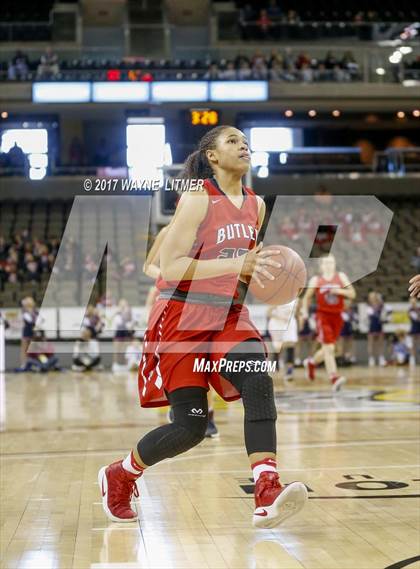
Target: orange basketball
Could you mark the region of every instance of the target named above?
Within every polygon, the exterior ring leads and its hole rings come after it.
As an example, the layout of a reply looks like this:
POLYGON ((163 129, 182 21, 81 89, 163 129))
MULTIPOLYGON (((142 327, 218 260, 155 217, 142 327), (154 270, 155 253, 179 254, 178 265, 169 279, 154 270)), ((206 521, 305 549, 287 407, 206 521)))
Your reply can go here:
POLYGON ((275 250, 276 253, 269 257, 281 264, 280 268, 269 266, 265 268, 276 278, 272 280, 260 275, 260 279, 264 285, 263 289, 252 277, 250 282, 249 289, 256 298, 265 303, 275 305, 281 305, 289 303, 296 299, 299 294, 301 289, 305 287, 307 279, 307 273, 305 265, 298 253, 288 247, 279 245, 265 246, 262 250, 275 250))

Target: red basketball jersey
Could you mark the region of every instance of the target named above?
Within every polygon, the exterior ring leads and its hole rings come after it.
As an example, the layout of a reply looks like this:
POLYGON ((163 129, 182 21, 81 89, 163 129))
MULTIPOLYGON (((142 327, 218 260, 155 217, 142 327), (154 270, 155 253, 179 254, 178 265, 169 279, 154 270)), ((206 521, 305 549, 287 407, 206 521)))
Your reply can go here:
POLYGON ((317 312, 341 313, 344 309, 344 297, 334 294, 334 288, 343 288, 343 283, 338 273, 336 273, 329 281, 321 276, 318 276, 317 281, 316 297, 317 305, 317 312))
MULTIPOLYGON (((244 186, 242 187, 243 199, 241 207, 234 205, 227 196, 218 186, 214 179, 206 179, 203 184, 209 196, 207 214, 198 229, 195 241, 188 256, 195 259, 206 260, 220 258, 234 258, 245 254, 251 249, 255 247, 259 228, 258 221, 258 204, 256 195, 252 190, 244 186)), ((159 289, 176 288, 186 291, 223 295, 232 298, 238 298, 237 285, 239 275, 233 273, 205 279, 174 281, 166 281, 159 277, 156 284, 159 289)))

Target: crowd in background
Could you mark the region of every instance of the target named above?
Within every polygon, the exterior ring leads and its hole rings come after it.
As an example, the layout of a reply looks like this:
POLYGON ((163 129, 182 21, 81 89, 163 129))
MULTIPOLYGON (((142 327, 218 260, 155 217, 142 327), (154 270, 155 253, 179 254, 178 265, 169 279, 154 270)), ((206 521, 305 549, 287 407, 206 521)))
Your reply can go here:
MULTIPOLYGON (((198 79, 221 80, 256 80, 309 82, 344 82, 362 79, 362 70, 353 53, 348 50, 338 54, 329 49, 323 56, 316 55, 310 51, 292 52, 290 47, 282 47, 281 51, 274 48, 269 54, 258 50, 252 55, 239 54, 235 57, 229 59, 177 60, 150 60, 140 57, 112 61, 78 60, 69 61, 64 60, 59 64, 57 56, 49 47, 38 62, 30 62, 28 56, 19 49, 7 65, 7 76, 8 80, 51 79, 67 80, 68 79, 118 81, 138 81, 198 79)), ((391 67, 391 76, 394 81, 399 82, 420 72, 420 56, 409 59, 405 59, 398 65, 391 67)))
MULTIPOLYGON (((53 52, 51 47, 48 45, 44 53, 40 58, 36 68, 36 79, 51 79, 58 76, 60 69, 57 55, 53 52)), ((14 56, 9 62, 8 67, 8 80, 27 80, 30 70, 30 62, 28 56, 22 50, 18 50, 14 56)))
POLYGON ((254 79, 276 81, 300 81, 304 82, 321 81, 349 81, 358 77, 359 67, 352 53, 348 51, 341 56, 337 56, 331 51, 327 51, 325 57, 317 58, 307 52, 302 52, 294 56, 289 48, 282 53, 277 50, 272 50, 270 54, 266 55, 260 50, 256 51, 254 55, 250 57, 240 54, 232 60, 211 63, 203 78, 207 79, 240 80, 254 79))
MULTIPOLYGON (((281 0, 267 0, 260 2, 241 1, 237 0, 236 5, 240 11, 242 19, 246 22, 257 21, 262 19, 274 22, 296 23, 309 18, 309 13, 301 11, 297 4, 294 10, 290 8, 291 3, 286 3, 281 0)), ((377 10, 369 6, 364 10, 355 9, 353 5, 346 7, 344 2, 341 6, 343 12, 341 19, 358 23, 379 21, 383 15, 379 15, 377 10)), ((338 15, 332 5, 329 10, 315 10, 313 14, 317 14, 319 19, 336 20, 338 15)))
MULTIPOLYGON (((80 246, 71 238, 66 239, 63 244, 63 249, 61 255, 61 262, 57 265, 55 261, 60 243, 59 238, 41 239, 35 236, 31 236, 28 229, 15 234, 12 238, 7 239, 0 234, 0 291, 3 283, 39 283, 44 275, 48 278, 53 269, 56 274, 60 273, 73 279, 82 276, 89 282, 94 282, 97 277, 100 263, 88 253, 82 254, 80 246)), ((112 250, 108 248, 108 261, 111 279, 118 280, 134 278, 137 273, 137 265, 132 257, 126 256, 117 262, 112 254, 112 250)))
POLYGON ((27 229, 19 233, 16 233, 12 239, 5 239, 5 237, 0 235, 0 283, 5 282, 11 283, 26 282, 39 282, 43 274, 48 275, 51 273, 57 253, 59 245, 59 239, 42 240, 35 237, 31 237, 27 229))

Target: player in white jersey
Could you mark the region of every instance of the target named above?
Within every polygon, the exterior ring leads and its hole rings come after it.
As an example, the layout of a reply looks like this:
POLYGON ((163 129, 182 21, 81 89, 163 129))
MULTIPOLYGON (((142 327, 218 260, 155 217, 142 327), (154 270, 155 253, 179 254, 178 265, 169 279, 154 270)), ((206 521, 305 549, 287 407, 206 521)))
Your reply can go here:
POLYGON ((281 349, 285 347, 286 353, 286 370, 284 375, 284 379, 286 383, 293 380, 295 351, 295 348, 298 341, 298 328, 295 314, 296 306, 296 300, 287 304, 274 306, 269 308, 267 312, 268 324, 268 330, 270 334, 273 348, 278 361, 281 349))

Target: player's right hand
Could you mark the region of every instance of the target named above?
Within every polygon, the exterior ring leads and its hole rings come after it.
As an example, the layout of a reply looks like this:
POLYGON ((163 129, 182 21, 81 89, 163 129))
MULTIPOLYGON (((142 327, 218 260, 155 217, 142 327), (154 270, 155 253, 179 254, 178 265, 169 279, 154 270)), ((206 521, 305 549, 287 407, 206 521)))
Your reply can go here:
POLYGON ((416 275, 410 279, 409 283, 411 286, 407 289, 410 293, 410 297, 415 297, 420 298, 420 274, 419 274, 417 275, 416 275))
POLYGON ((267 270, 267 267, 272 266, 277 268, 281 268, 281 264, 271 259, 270 256, 277 253, 275 250, 268 250, 262 251, 263 243, 261 243, 252 249, 245 255, 245 259, 242 268, 241 275, 245 277, 252 277, 263 289, 264 287, 261 277, 264 277, 270 280, 274 280, 275 277, 267 270))

